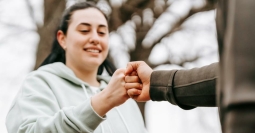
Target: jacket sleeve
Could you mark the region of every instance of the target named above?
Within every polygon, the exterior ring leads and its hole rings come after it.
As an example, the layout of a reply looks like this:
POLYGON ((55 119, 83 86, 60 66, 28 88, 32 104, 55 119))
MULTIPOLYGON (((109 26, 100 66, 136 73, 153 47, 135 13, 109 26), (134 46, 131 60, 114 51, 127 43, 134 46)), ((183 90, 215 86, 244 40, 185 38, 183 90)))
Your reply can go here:
POLYGON ((86 133, 89 132, 93 132, 101 122, 105 119, 97 115, 92 108, 90 99, 86 100, 81 104, 77 106, 68 107, 60 108, 55 96, 45 81, 39 77, 31 76, 26 79, 23 85, 14 102, 14 103, 9 112, 6 119, 6 124, 8 133, 62 133, 73 133, 82 132, 86 133))
POLYGON ((211 107, 216 106, 216 81, 217 75, 218 63, 214 63, 207 66, 185 70, 154 71, 151 75, 150 84, 150 94, 151 100, 156 101, 167 101, 175 105, 177 105, 183 109, 192 109, 196 107, 211 107))

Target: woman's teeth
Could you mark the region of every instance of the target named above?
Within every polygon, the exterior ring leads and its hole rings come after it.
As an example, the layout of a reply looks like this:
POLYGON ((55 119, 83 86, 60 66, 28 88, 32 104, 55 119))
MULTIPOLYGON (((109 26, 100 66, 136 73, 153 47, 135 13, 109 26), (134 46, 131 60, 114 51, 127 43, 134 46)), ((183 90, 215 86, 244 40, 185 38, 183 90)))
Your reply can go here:
POLYGON ((86 51, 95 53, 99 53, 101 51, 94 49, 86 49, 86 51))

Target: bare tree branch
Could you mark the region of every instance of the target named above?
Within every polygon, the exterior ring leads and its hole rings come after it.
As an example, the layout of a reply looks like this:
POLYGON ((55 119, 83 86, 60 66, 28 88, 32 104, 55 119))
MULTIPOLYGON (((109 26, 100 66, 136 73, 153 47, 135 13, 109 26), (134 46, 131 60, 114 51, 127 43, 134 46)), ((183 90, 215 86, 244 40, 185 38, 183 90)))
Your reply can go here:
POLYGON ((183 23, 184 22, 190 17, 195 14, 199 12, 202 12, 211 10, 215 9, 215 3, 210 1, 207 1, 206 5, 200 8, 192 8, 187 15, 183 17, 171 27, 174 27, 163 36, 158 39, 152 46, 153 47, 158 43, 164 38, 170 35, 174 32, 179 31, 181 28, 182 30, 181 26, 183 23))
POLYGON ((44 13, 44 25, 49 25, 47 24, 52 23, 53 18, 58 17, 58 19, 59 19, 62 13, 65 8, 65 1, 61 0, 44 0, 44 8, 45 6, 44 10, 45 8, 44 13), (59 17, 59 11, 61 12, 59 17))

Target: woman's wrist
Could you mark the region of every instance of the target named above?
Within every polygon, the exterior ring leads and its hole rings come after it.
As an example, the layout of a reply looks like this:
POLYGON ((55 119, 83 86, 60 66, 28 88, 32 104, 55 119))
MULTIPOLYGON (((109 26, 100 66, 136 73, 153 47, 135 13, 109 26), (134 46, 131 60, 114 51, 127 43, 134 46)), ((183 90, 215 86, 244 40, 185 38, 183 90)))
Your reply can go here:
POLYGON ((94 112, 95 110, 97 114, 103 117, 103 115, 104 117, 106 113, 114 107, 115 107, 110 100, 110 98, 105 91, 101 91, 101 92, 95 95, 91 98, 91 104, 94 110, 94 112))

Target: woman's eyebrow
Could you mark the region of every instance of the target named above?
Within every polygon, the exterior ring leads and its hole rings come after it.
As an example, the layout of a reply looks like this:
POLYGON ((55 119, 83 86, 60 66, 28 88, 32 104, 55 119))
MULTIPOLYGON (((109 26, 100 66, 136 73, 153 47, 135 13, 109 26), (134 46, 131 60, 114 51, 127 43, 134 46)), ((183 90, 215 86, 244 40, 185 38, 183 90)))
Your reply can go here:
MULTIPOLYGON (((83 23, 85 22, 78 24, 80 25, 91 26, 91 24, 87 23, 83 23)), ((100 24, 99 27, 108 27, 106 25, 102 24, 100 24)))
POLYGON ((88 23, 80 23, 79 25, 92 26, 88 23))

